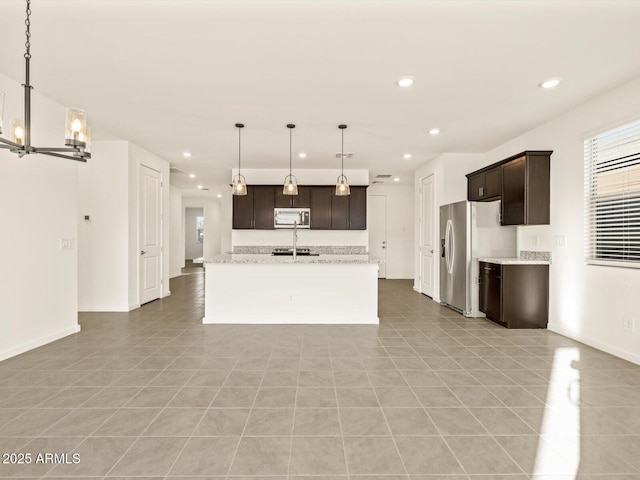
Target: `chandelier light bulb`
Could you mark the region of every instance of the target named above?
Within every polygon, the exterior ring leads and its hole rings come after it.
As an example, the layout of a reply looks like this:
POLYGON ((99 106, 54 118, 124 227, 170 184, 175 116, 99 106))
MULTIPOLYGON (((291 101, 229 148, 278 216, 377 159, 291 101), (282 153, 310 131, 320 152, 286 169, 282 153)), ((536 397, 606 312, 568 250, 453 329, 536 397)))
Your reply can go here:
POLYGON ((13 122, 13 126, 12 130, 13 130, 14 141, 19 144, 22 145, 24 144, 24 135, 25 135, 23 122, 20 120, 16 120, 13 122))

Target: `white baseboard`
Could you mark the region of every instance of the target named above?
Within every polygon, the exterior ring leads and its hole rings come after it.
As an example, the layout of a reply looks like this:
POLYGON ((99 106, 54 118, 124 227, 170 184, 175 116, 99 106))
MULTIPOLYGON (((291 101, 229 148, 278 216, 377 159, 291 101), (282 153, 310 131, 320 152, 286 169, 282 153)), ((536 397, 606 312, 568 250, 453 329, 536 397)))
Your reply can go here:
POLYGON ((631 352, 627 351, 584 335, 568 330, 556 325, 549 324, 547 328, 551 331, 593 347, 597 349, 618 357, 633 363, 640 365, 640 356, 631 352))
POLYGON ((51 335, 37 339, 6 351, 0 352, 0 361, 2 361, 20 354, 47 344, 72 334, 80 332, 81 328, 79 324, 73 327, 51 335))
POLYGON ((134 308, 138 308, 136 307, 110 306, 79 306, 78 309, 79 312, 128 312, 134 308))

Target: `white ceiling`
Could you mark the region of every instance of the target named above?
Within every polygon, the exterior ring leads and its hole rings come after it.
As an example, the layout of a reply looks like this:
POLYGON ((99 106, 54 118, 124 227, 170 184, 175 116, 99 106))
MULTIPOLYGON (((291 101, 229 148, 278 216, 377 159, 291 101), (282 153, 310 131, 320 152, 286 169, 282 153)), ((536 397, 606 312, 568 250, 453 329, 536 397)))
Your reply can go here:
MULTIPOLYGON (((387 172, 409 183, 414 168, 441 152, 483 152, 593 97, 640 75, 640 1, 236 1, 32 0, 32 83, 38 91, 66 105, 86 108, 96 138, 125 138, 199 177, 193 181, 184 175, 173 176, 172 183, 184 187, 226 183, 237 160, 236 122, 243 122, 243 166, 250 168, 286 168, 288 163, 288 122, 295 122, 294 152, 308 152, 306 160, 294 159, 294 168, 340 168, 334 154, 340 150, 339 123, 347 123, 345 150, 356 153, 346 168, 369 168, 372 176, 387 172), (564 79, 555 90, 545 91, 537 84, 551 77, 564 79), (415 85, 404 90, 394 83, 402 74, 416 77, 415 85), (426 131, 438 126, 443 132, 434 138, 426 131), (193 152, 192 159, 181 158, 184 150, 193 152), (405 152, 414 154, 411 160, 402 159, 405 152)), ((0 0, 0 72, 23 82, 24 5, 23 0, 0 0)), ((552 149, 554 145, 537 145, 541 149, 552 149)))

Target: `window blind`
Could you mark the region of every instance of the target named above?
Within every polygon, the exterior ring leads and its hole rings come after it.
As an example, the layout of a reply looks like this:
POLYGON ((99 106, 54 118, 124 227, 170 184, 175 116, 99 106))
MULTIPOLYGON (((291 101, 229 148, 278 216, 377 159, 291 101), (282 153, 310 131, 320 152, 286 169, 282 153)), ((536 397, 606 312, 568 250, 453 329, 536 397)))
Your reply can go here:
POLYGON ((598 263, 612 263, 640 267, 640 120, 603 133, 584 141, 585 177, 585 249, 587 262, 598 263))

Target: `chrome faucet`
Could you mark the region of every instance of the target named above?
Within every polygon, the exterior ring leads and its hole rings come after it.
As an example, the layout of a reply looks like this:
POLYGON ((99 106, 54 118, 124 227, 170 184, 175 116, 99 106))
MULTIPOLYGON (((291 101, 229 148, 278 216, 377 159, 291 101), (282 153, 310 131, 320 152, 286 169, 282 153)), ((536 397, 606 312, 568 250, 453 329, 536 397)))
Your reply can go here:
POLYGON ((297 256, 297 238, 298 240, 297 231, 297 221, 294 221, 293 228, 293 259, 296 260, 297 256))

